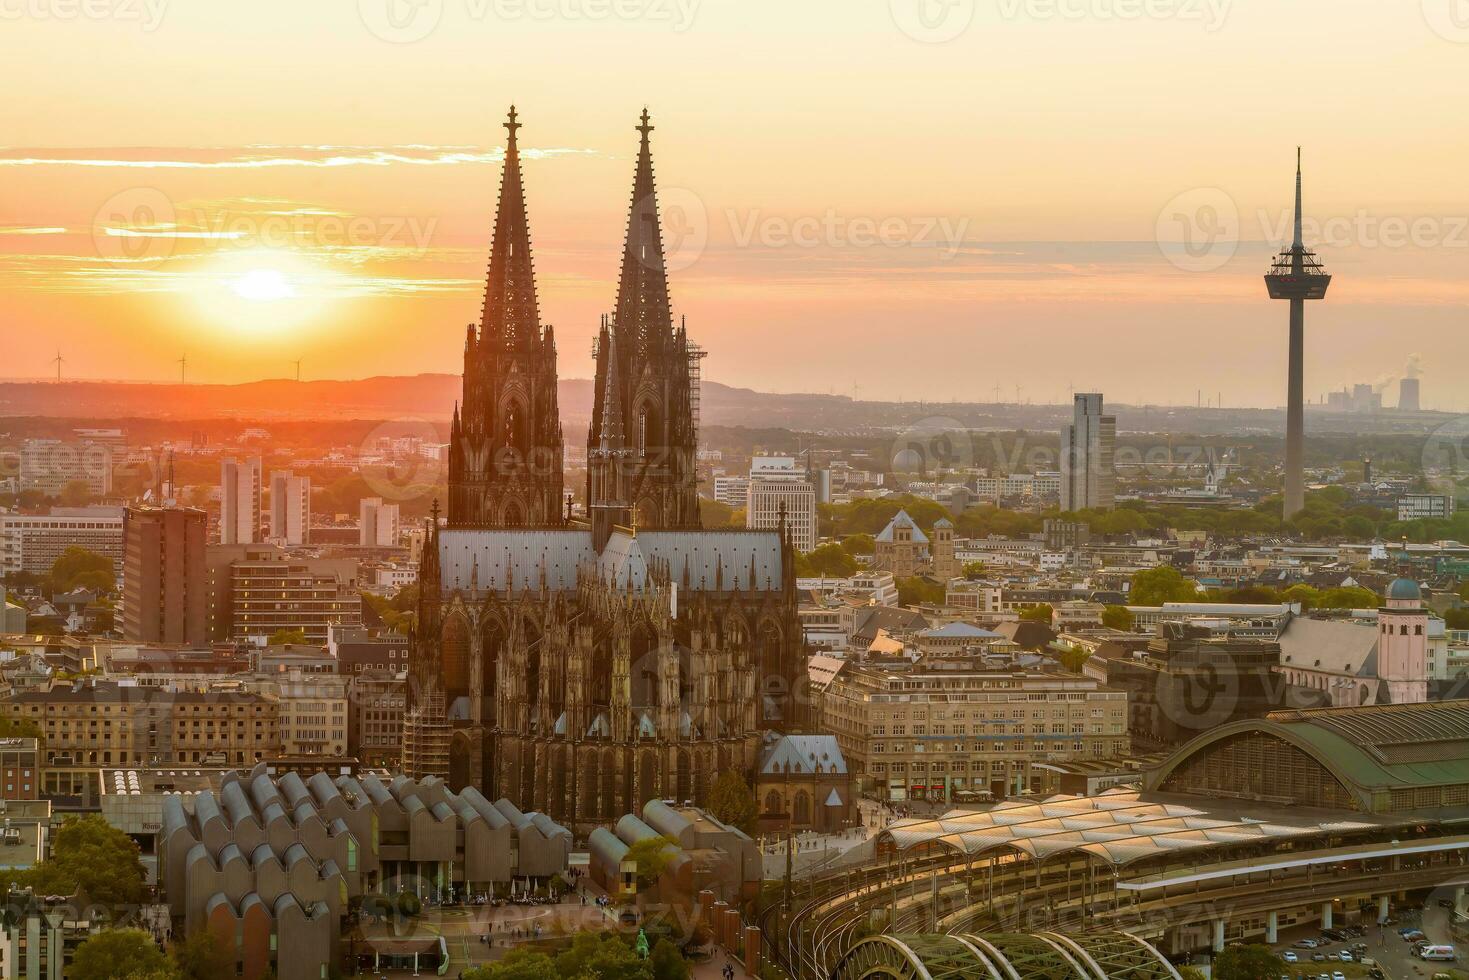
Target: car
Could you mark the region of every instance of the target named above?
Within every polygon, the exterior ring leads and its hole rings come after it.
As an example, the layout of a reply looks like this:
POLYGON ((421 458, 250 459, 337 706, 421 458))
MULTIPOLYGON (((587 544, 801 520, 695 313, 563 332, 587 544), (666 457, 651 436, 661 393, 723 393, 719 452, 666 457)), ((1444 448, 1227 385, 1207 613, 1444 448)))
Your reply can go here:
POLYGON ((1314 953, 1313 953, 1311 958, 1313 962, 1325 962, 1327 958, 1325 953, 1319 951, 1314 953))
POLYGON ((1284 962, 1294 964, 1299 962, 1299 958, 1296 952, 1290 950, 1284 951, 1281 957, 1284 962))
POLYGON ((1354 956, 1350 950, 1342 950, 1337 954, 1337 958, 1342 962, 1354 962, 1354 956))
POLYGON ((1320 944, 1317 940, 1308 938, 1297 941, 1293 944, 1295 948, 1302 949, 1314 949, 1320 944))
POLYGON ((1345 974, 1340 971, 1335 971, 1331 976, 1331 980, 1346 980, 1345 974))
POLYGON ((1321 931, 1323 937, 1332 941, 1342 941, 1346 936, 1339 930, 1327 928, 1321 931))

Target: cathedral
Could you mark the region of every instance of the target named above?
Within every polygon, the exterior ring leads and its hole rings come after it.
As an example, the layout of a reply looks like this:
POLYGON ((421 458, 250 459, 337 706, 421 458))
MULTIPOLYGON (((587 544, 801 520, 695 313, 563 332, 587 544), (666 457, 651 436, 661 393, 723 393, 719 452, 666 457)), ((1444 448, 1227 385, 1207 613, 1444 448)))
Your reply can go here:
POLYGON ((424 551, 402 764, 410 777, 442 776, 456 792, 467 785, 580 828, 618 818, 654 798, 703 803, 718 773, 732 769, 752 777, 763 733, 797 728, 804 657, 796 603, 793 550, 786 530, 701 530, 695 468, 697 348, 672 314, 654 182, 648 113, 643 113, 618 294, 597 335, 594 416, 588 433, 587 519, 575 518, 566 502, 554 332, 540 320, 517 135, 520 124, 512 107, 482 315, 466 332, 462 400, 452 415, 447 520, 434 519, 424 551))

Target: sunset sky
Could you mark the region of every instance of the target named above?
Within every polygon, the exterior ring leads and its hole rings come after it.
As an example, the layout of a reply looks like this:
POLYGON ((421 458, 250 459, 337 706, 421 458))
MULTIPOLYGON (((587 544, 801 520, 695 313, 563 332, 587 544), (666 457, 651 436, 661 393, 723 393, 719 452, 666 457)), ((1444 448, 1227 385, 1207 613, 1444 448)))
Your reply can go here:
POLYGON ((232 382, 293 375, 339 378, 458 370, 464 325, 477 317, 509 104, 517 104, 543 317, 557 327, 561 377, 590 377, 589 342, 613 299, 641 108, 649 107, 676 311, 708 351, 707 378, 762 390, 855 393, 865 398, 964 399, 1061 400, 1071 384, 1117 401, 1194 404, 1197 388, 1232 405, 1279 406, 1285 394, 1285 307, 1268 301, 1261 277, 1288 224, 1296 144, 1305 147, 1307 231, 1335 279, 1328 299, 1308 310, 1307 394, 1396 377, 1420 354, 1425 406, 1469 412, 1461 368, 1469 361, 1469 131, 1459 118, 1469 66, 1469 17, 1456 20, 1450 0, 491 0, 0 0, 0 277, 0 378, 53 378, 59 349, 69 377, 175 381, 186 353, 189 381, 232 382))

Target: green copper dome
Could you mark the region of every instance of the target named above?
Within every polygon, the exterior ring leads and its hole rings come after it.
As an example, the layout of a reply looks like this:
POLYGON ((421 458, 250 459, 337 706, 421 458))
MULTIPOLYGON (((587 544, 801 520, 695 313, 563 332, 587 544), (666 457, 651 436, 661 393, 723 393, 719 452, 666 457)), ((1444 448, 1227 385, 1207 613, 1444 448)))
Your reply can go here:
POLYGON ((1394 600, 1421 600, 1422 596, 1419 585, 1413 580, 1405 578, 1398 578, 1391 583, 1388 589, 1387 598, 1394 600))

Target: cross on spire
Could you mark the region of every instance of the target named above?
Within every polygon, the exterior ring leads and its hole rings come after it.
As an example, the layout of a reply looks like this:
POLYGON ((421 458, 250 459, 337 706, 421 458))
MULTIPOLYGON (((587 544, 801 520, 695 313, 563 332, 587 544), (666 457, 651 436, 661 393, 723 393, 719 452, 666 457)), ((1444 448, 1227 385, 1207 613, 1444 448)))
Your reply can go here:
POLYGON ((648 142, 649 134, 656 128, 650 124, 650 115, 645 105, 641 117, 640 125, 635 127, 640 134, 644 143, 648 142))
POLYGON ((518 114, 516 109, 513 104, 509 110, 507 122, 503 124, 508 131, 510 139, 515 139, 517 130, 523 125, 517 122, 518 114))

